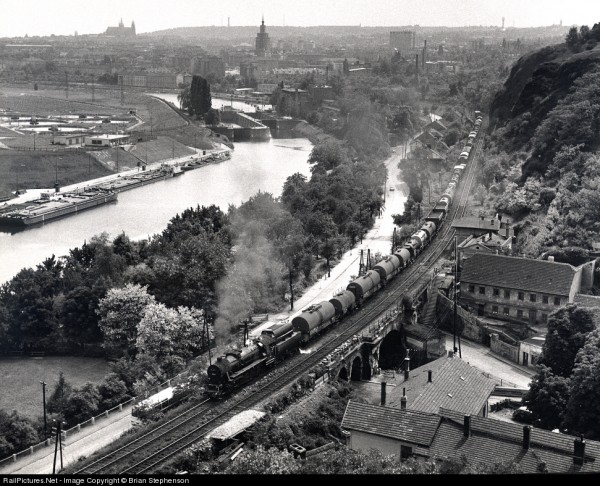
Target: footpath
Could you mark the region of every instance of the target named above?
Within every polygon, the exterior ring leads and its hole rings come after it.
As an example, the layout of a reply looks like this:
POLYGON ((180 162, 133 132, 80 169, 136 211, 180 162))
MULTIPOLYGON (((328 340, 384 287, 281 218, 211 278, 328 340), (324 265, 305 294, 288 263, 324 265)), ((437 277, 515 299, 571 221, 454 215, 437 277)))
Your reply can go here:
MULTIPOLYGON (((88 456, 100 449, 110 444, 133 426, 132 407, 128 406, 121 411, 115 412, 78 432, 67 436, 63 441, 62 459, 64 467, 76 462, 79 458, 88 456)), ((55 444, 51 439, 48 445, 39 449, 31 455, 21 458, 0 468, 0 475, 15 474, 52 474, 54 466, 55 444)), ((60 452, 56 460, 56 472, 60 471, 60 452)))

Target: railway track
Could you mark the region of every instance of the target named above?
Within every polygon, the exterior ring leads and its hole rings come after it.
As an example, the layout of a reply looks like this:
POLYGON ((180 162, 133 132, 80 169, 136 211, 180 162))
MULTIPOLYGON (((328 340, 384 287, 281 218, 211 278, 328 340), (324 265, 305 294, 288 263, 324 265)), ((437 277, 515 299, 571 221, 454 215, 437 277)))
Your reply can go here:
POLYGON ((463 216, 466 212, 469 193, 475 177, 475 160, 483 141, 478 137, 468 160, 466 174, 459 184, 460 195, 433 242, 418 256, 410 267, 387 286, 385 290, 373 296, 361 311, 343 320, 341 324, 331 329, 316 343, 319 347, 311 353, 297 355, 287 360, 251 385, 222 403, 204 401, 187 410, 181 415, 160 425, 135 440, 78 470, 75 474, 147 474, 153 472, 208 433, 237 414, 258 404, 300 377, 317 364, 333 350, 354 335, 359 333, 369 324, 390 312, 398 312, 400 299, 419 283, 453 240, 456 232, 451 226, 455 218, 463 216), (248 393, 247 389, 258 388, 248 393))

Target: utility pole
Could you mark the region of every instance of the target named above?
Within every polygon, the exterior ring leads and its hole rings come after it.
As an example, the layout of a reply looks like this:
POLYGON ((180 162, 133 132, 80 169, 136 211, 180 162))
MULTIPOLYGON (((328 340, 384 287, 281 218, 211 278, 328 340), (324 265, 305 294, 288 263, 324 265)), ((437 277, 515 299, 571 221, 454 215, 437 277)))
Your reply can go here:
POLYGON ((65 71, 65 94, 67 101, 69 98, 69 85, 68 76, 68 72, 65 71))
POLYGON ((61 421, 56 421, 56 428, 53 427, 53 432, 56 431, 55 445, 55 449, 53 465, 53 475, 56 474, 56 462, 59 449, 60 451, 61 471, 63 468, 62 445, 61 421))
POLYGON ((45 393, 47 384, 43 381, 40 381, 41 386, 42 384, 43 390, 43 404, 44 424, 44 440, 48 439, 47 438, 47 423, 46 404, 45 393))
POLYGON ((34 128, 33 134, 34 140, 33 149, 35 152, 36 148, 36 132, 34 128))
POLYGON ((116 161, 117 173, 119 173, 119 148, 117 145, 116 150, 116 161))
POLYGON ((88 174, 90 177, 91 173, 91 154, 92 153, 88 152, 88 174))
POLYGON ((457 310, 457 267, 458 269, 457 260, 457 245, 456 247, 457 239, 456 235, 454 239, 455 246, 454 250, 455 262, 455 270, 454 275, 455 279, 454 283, 453 316, 453 351, 455 355, 457 351, 456 342, 456 332, 457 310))
POLYGON ((290 256, 289 261, 289 276, 290 296, 290 310, 294 310, 293 286, 292 273, 292 259, 290 256))

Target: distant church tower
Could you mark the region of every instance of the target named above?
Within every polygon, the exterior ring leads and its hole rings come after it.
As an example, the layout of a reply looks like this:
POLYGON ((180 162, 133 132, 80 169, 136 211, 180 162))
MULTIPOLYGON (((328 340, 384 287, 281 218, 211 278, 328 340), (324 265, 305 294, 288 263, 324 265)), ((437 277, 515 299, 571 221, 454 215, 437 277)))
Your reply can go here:
POLYGON ((266 32, 266 27, 264 21, 264 15, 262 21, 260 28, 260 32, 257 34, 255 44, 255 52, 256 56, 261 57, 266 57, 270 56, 271 50, 271 41, 268 34, 266 32))
POLYGON ((136 35, 136 32, 135 23, 136 22, 132 21, 131 26, 131 30, 133 35, 136 35))

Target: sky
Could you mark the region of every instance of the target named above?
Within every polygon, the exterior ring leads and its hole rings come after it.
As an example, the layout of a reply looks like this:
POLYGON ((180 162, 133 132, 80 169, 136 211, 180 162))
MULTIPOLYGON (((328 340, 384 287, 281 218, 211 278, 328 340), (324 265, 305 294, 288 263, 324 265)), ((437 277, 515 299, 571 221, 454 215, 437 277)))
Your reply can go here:
POLYGON ((259 26, 263 13, 266 25, 310 26, 321 25, 403 26, 408 25, 435 26, 467 26, 471 25, 500 26, 504 16, 506 27, 549 26, 563 21, 563 25, 590 25, 600 21, 600 0, 99 0, 95 2, 78 0, 0 0, 0 37, 59 35, 94 34, 105 32, 107 26, 116 26, 121 18, 128 27, 134 19, 138 33, 178 27, 205 26, 227 26, 228 16, 231 26, 259 26))

